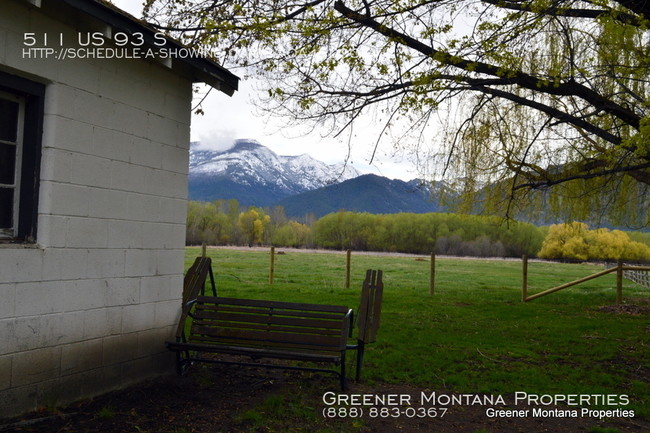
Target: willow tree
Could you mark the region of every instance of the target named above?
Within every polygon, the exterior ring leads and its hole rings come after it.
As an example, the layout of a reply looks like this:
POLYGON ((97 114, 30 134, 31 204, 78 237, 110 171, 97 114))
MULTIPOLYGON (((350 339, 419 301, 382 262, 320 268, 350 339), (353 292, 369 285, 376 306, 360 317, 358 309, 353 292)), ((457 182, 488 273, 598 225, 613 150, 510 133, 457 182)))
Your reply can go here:
POLYGON ((260 105, 271 112, 302 124, 318 125, 335 135, 348 130, 366 114, 376 125, 374 147, 390 144, 413 154, 431 178, 444 178, 464 192, 459 206, 474 210, 477 206, 513 217, 524 209, 548 208, 576 219, 601 214, 631 225, 648 225, 650 173, 650 108, 648 96, 650 84, 650 5, 646 0, 271 0, 147 0, 144 17, 160 29, 171 32, 190 45, 209 47, 219 62, 265 80, 268 93, 260 105))

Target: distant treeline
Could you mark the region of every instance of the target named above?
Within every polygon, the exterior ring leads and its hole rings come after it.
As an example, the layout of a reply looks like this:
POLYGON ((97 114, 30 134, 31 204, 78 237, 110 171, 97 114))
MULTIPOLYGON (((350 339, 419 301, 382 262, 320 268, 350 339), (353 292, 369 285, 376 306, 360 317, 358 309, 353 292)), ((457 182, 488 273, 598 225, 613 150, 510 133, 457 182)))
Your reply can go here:
POLYGON ((363 213, 339 212, 325 216, 316 222, 313 229, 316 243, 325 248, 400 252, 426 254, 433 252, 437 254, 465 256, 492 257, 519 256, 526 254, 534 255, 540 249, 544 236, 541 230, 530 224, 507 222, 500 218, 468 215, 437 213, 418 214, 402 213, 398 214, 376 215, 363 213))
POLYGON ((548 227, 538 227, 531 224, 504 220, 498 217, 440 213, 415 214, 407 213, 379 215, 341 211, 318 218, 307 216, 301 221, 289 220, 281 206, 263 209, 254 207, 241 208, 236 200, 219 200, 211 203, 190 201, 188 206, 187 245, 195 245, 205 243, 209 245, 271 245, 280 247, 321 248, 343 250, 401 252, 406 253, 485 257, 519 257, 523 255, 582 260, 595 259, 607 259, 650 260, 650 233, 634 233, 634 241, 624 232, 604 229, 590 230, 586 225, 564 224, 548 227))

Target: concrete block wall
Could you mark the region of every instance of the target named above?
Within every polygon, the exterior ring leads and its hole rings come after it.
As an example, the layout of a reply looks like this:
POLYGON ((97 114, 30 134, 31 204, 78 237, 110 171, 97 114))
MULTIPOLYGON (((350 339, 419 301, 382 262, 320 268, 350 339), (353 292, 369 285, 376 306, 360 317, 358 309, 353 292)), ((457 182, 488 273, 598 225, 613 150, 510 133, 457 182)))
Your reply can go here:
POLYGON ((71 60, 25 59, 22 54, 24 32, 76 35, 77 29, 62 25, 23 2, 3 2, 0 18, 0 70, 47 84, 46 90, 37 243, 32 245, 0 244, 0 419, 41 407, 58 405, 95 395, 173 370, 173 358, 165 349, 164 340, 172 338, 180 311, 183 269, 191 97, 191 83, 161 66, 141 60, 71 60))

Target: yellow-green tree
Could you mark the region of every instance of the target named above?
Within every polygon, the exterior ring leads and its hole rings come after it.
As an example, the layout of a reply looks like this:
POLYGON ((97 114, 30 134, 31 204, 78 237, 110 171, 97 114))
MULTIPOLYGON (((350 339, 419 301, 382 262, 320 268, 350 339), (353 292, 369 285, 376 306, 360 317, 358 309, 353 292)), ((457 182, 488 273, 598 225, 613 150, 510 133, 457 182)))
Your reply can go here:
POLYGON ((625 259, 630 260, 650 260, 650 247, 640 242, 632 241, 626 232, 618 230, 611 231, 605 228, 590 230, 587 224, 579 222, 574 222, 567 224, 559 224, 551 226, 538 254, 542 258, 556 259, 561 258, 565 259, 586 260, 594 259, 607 260, 625 259))
POLYGON ((224 203, 216 202, 209 203, 205 202, 189 201, 188 208, 186 228, 186 241, 188 245, 194 245, 204 243, 212 245, 228 243, 235 240, 236 234, 233 229, 236 224, 236 220, 231 219, 228 214, 224 213, 222 209, 224 203))
POLYGON ((247 240, 249 245, 258 244, 262 242, 265 228, 270 221, 270 216, 266 215, 263 210, 251 206, 247 211, 240 213, 239 218, 239 225, 243 233, 247 240))
POLYGON ((277 228, 273 236, 273 244, 278 246, 295 247, 307 246, 311 244, 311 228, 304 224, 292 220, 277 228))

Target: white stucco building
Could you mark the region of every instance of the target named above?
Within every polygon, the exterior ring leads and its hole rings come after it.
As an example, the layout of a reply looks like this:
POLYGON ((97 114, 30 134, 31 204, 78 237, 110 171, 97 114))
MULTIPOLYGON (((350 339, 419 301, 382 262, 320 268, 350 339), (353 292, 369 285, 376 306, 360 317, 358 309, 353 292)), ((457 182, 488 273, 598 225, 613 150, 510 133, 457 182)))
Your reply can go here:
POLYGON ((164 340, 172 338, 180 310, 183 268, 192 83, 202 81, 230 95, 237 89, 238 78, 219 66, 203 58, 192 58, 178 46, 132 17, 99 0, 0 0, 0 419, 41 407, 63 404, 173 371, 173 356, 165 350, 164 340))

